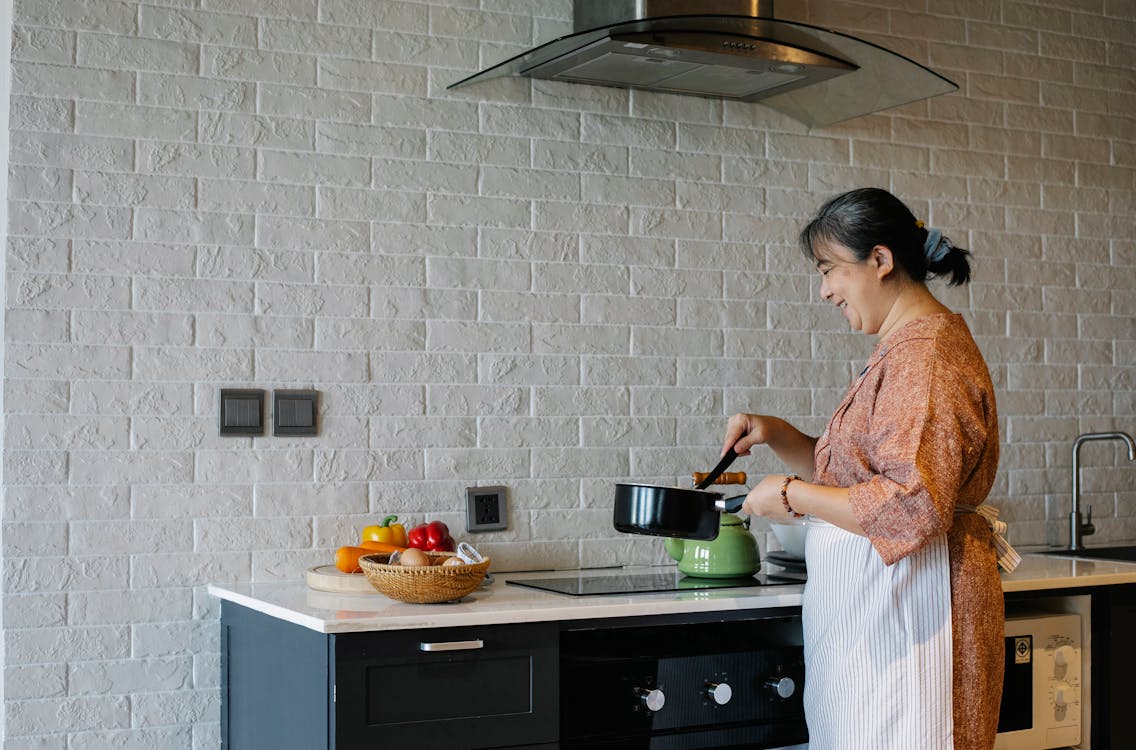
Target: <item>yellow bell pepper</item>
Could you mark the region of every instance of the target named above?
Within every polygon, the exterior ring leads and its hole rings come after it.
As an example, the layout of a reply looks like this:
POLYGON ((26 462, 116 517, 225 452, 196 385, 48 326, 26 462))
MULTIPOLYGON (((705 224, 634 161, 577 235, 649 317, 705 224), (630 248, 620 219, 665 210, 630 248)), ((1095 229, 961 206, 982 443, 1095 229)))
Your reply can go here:
POLYGON ((384 518, 381 525, 372 525, 365 527, 362 533, 362 541, 376 541, 395 545, 401 547, 407 547, 407 532, 402 524, 394 523, 399 519, 394 514, 384 518))

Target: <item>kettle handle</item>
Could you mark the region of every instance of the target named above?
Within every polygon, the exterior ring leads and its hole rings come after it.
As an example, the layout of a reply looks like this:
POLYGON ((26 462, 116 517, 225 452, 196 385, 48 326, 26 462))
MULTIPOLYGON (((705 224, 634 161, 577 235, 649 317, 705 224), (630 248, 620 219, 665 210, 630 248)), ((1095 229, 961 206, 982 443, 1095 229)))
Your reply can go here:
POLYGON ((721 458, 715 467, 699 481, 695 485, 695 489, 704 489, 712 484, 738 456, 731 447, 721 458))
MULTIPOLYGON (((713 480, 713 484, 719 484, 726 485, 733 484, 744 485, 747 481, 747 474, 744 472, 723 472, 717 479, 713 480)), ((696 485, 705 480, 711 474, 708 472, 692 472, 692 479, 696 485)))

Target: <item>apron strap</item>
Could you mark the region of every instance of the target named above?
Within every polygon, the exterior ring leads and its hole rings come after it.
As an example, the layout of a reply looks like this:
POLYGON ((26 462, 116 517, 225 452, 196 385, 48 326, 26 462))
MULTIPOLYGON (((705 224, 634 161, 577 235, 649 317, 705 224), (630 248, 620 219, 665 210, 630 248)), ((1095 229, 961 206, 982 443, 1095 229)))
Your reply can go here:
POLYGON ((993 534, 995 547, 998 554, 998 565, 1007 572, 1013 572, 1021 561, 1021 556, 1009 543, 1005 537, 1008 527, 1005 522, 998 520, 999 510, 984 503, 982 505, 976 506, 961 504, 956 504, 955 514, 975 513, 982 517, 989 525, 993 534))

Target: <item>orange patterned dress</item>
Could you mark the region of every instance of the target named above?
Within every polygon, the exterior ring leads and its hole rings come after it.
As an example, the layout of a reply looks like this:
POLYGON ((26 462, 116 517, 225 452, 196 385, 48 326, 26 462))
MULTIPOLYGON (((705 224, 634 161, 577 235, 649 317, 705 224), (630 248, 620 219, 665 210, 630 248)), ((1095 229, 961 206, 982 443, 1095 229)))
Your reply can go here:
MULTIPOLYGON (((953 738, 955 750, 990 750, 995 739, 1004 665, 1004 603, 992 534, 988 523, 973 512, 956 515, 956 505, 978 506, 985 500, 994 480, 999 454, 998 427, 994 391, 987 367, 961 315, 940 313, 910 322, 878 344, 866 367, 840 405, 816 445, 814 483, 849 488, 850 504, 875 553, 865 560, 886 570, 945 541, 949 567, 953 738)), ((835 586, 848 571, 820 570, 816 574, 831 576, 835 586)), ((810 580, 815 576, 810 555, 810 580)))

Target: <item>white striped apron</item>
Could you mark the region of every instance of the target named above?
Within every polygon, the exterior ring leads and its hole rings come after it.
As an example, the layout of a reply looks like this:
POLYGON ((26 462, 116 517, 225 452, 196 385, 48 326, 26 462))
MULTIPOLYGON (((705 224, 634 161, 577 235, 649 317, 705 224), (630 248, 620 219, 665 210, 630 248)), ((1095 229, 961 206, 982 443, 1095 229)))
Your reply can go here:
POLYGON ((884 564, 868 538, 850 533, 821 520, 810 519, 806 543, 808 577, 803 598, 804 652, 806 667, 803 697, 812 750, 951 750, 953 746, 952 639, 949 555, 946 535, 890 566, 884 564))

